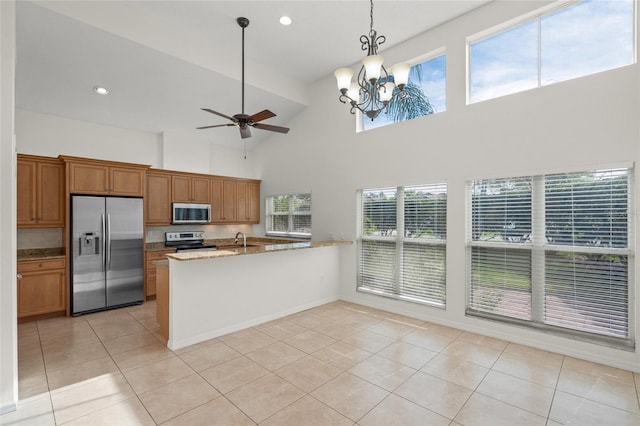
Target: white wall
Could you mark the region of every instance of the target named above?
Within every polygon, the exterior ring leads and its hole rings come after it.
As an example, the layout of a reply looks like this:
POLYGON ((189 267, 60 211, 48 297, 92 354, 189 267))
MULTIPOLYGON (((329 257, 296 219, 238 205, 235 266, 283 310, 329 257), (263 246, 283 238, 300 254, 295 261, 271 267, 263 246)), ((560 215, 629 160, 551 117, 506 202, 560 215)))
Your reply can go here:
POLYGON ((112 127, 17 109, 16 114, 16 124, 17 148, 19 153, 56 157, 61 154, 65 155, 142 164, 146 164, 156 167, 162 166, 161 137, 156 134, 112 127))
POLYGON ((180 171, 250 178, 255 178, 253 156, 250 150, 244 160, 243 145, 239 141, 236 149, 213 144, 210 136, 204 133, 186 132, 164 132, 160 134, 118 128, 18 109, 16 109, 16 120, 17 148, 19 153, 54 157, 65 155, 151 165, 152 167, 180 171))
POLYGON ((0 28, 1 32, 0 43, 0 236, 0 307, 0 414, 15 410, 18 397, 17 349, 16 264, 16 219, 15 208, 16 204, 14 118, 15 34, 15 1, 1 1, 0 6, 0 28))
MULTIPOLYGON (((635 65, 546 87, 467 106, 465 102, 465 37, 505 21, 540 6, 541 2, 497 2, 477 10, 383 53, 388 63, 418 56, 422 53, 445 46, 447 53, 447 81, 448 103, 446 112, 356 134, 354 120, 346 106, 338 102, 334 79, 330 77, 316 83, 310 92, 315 102, 289 124, 292 129, 288 137, 270 141, 255 150, 257 171, 263 180, 262 195, 311 190, 313 203, 313 235, 316 240, 328 239, 329 233, 352 240, 356 239, 356 190, 362 188, 448 182, 447 311, 356 292, 356 245, 342 251, 341 298, 509 340, 633 370, 640 371, 639 351, 628 352, 547 335, 532 330, 465 317, 465 182, 472 178, 520 175, 543 172, 587 169, 617 164, 628 164, 638 160, 639 120, 639 66, 635 65)), ((637 313, 640 298, 640 291, 636 291, 633 306, 637 313)), ((637 318, 634 329, 640 329, 637 318)))

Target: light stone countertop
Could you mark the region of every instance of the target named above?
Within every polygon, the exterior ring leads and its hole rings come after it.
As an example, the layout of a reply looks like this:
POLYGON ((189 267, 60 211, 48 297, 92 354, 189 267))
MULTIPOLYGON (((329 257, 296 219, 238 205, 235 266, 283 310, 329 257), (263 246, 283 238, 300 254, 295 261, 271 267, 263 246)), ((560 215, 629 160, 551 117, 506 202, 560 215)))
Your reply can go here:
POLYGON ((235 245, 225 246, 221 245, 215 250, 208 250, 186 251, 167 254, 167 258, 183 261, 205 259, 212 259, 222 257, 267 253, 272 252, 334 246, 345 245, 351 245, 351 241, 296 241, 280 241, 271 243, 260 239, 260 242, 247 238, 247 248, 235 245))
POLYGON ((65 258, 66 256, 64 247, 58 247, 54 248, 45 248, 23 249, 17 249, 17 261, 44 260, 52 259, 65 258))

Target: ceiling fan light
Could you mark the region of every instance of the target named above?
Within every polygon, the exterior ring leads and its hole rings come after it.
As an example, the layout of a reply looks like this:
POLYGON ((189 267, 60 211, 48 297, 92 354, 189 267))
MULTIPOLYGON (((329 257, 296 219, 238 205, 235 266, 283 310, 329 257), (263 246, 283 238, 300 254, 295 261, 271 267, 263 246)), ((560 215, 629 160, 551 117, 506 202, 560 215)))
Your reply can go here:
POLYGON ((403 88, 408 82, 411 65, 407 63, 399 63, 391 66, 391 74, 393 75, 395 83, 399 88, 403 88))
POLYGON ((380 78, 381 70, 382 64, 383 66, 384 58, 380 55, 370 55, 361 60, 365 68, 366 77, 368 81, 377 80, 380 78))
POLYGON ((351 81, 353 74, 353 70, 349 68, 338 68, 334 73, 337 82, 338 88, 341 92, 349 90, 351 85, 351 81))

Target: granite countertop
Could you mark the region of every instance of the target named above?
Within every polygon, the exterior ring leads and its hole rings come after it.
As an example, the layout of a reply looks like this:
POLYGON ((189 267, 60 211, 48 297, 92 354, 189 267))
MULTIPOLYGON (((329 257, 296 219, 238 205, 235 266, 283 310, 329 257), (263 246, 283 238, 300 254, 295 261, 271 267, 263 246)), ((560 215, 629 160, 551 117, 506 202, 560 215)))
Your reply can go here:
POLYGON ((66 258, 64 247, 57 247, 55 248, 43 248, 25 249, 21 249, 17 250, 17 261, 37 260, 41 260, 61 258, 66 258))
MULTIPOLYGON (((232 256, 263 253, 292 250, 353 244, 351 241, 317 241, 313 242, 309 241, 276 240, 266 238, 262 239, 254 238, 247 238, 247 248, 234 245, 230 246, 228 245, 218 244, 218 250, 186 251, 182 252, 167 254, 167 258, 183 261, 203 259, 209 259, 232 256)), ((211 240, 215 242, 219 240, 211 240)))
MULTIPOLYGON (((247 244, 259 244, 263 245, 272 244, 286 244, 300 242, 300 240, 295 240, 278 238, 256 237, 247 237, 247 244)), ((222 238, 220 239, 209 239, 205 240, 205 244, 211 245, 215 245, 219 247, 237 245, 234 238, 222 238)), ((162 251, 175 250, 175 248, 167 247, 164 242, 150 242, 146 244, 146 252, 157 251, 162 251)))

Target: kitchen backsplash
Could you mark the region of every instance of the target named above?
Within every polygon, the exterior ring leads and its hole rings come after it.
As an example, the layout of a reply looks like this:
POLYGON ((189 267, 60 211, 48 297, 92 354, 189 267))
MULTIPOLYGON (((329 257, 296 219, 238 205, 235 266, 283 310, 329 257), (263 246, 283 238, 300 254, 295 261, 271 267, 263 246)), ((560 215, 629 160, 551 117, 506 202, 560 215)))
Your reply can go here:
POLYGON ((63 247, 64 233, 64 228, 35 228, 33 229, 17 229, 17 249, 52 248, 63 247))
POLYGON ((233 238, 237 232, 243 232, 248 236, 252 236, 253 225, 241 225, 235 224, 233 225, 183 225, 165 226, 153 227, 147 226, 146 231, 146 242, 164 242, 166 232, 195 231, 205 231, 205 239, 229 238, 233 238))
MULTIPOLYGON (((166 232, 193 231, 205 231, 205 239, 228 238, 234 237, 237 232, 243 232, 248 236, 252 236, 253 225, 235 225, 187 225, 155 227, 146 227, 146 242, 164 242, 166 232)), ((17 229, 17 249, 51 248, 64 247, 64 228, 45 228, 23 229, 17 229)))

